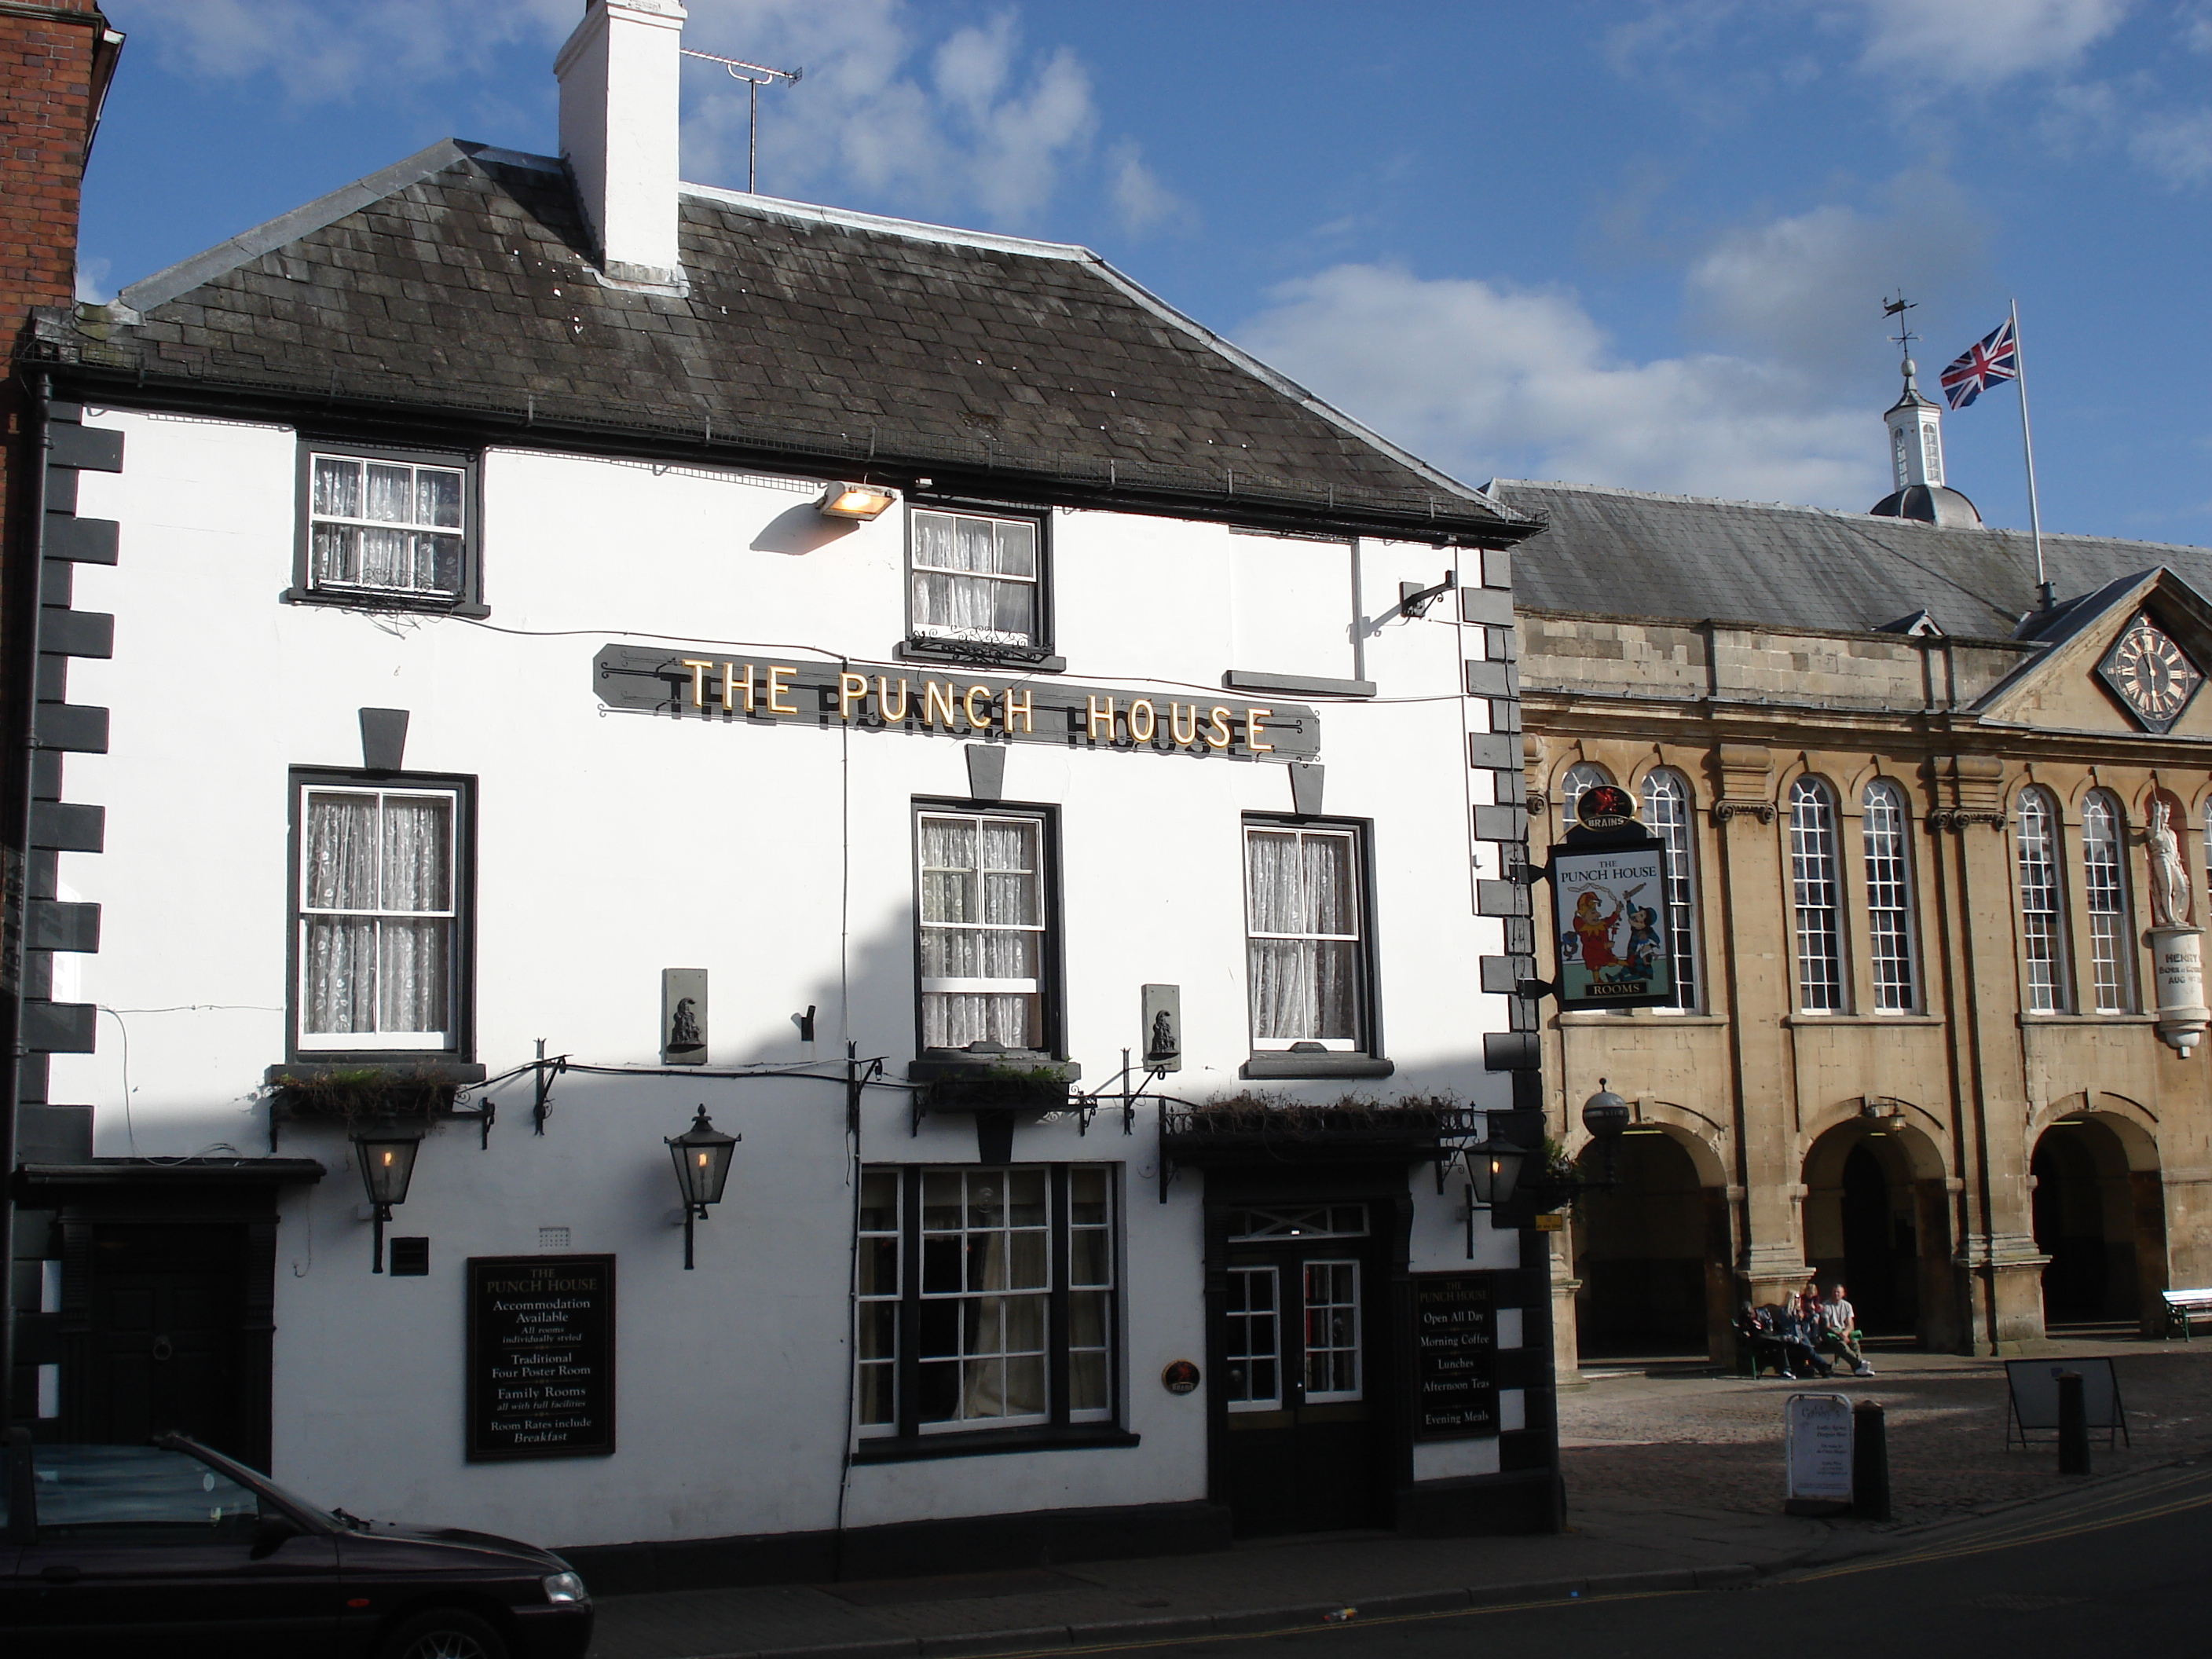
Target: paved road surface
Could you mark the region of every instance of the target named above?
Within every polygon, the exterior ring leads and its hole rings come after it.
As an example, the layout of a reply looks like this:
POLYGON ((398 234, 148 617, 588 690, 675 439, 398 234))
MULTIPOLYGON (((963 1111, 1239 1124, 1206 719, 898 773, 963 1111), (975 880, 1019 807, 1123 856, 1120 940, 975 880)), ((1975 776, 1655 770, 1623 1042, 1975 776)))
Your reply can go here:
POLYGON ((1160 1644, 1146 1651, 1200 1659, 1455 1659, 1482 1651, 1564 1659, 1709 1659, 1717 1653, 1789 1659, 1812 1652, 1879 1655, 1881 1659, 2030 1659, 2179 1655, 2212 1651, 2212 1468, 2186 1468, 2100 1499, 1946 1528, 1895 1554, 1809 1571, 1741 1589, 1534 1603, 1258 1636, 1160 1644))

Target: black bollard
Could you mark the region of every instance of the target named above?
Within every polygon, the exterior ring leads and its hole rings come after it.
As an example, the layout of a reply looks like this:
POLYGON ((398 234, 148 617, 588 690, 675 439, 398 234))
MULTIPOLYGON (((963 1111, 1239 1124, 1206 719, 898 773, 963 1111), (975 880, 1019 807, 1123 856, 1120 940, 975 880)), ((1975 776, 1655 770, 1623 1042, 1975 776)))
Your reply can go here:
POLYGON ((2092 1472, 2083 1379, 2080 1374, 2063 1370, 2057 1375, 2059 1473, 2086 1475, 2092 1472))
POLYGON ((1893 1519, 1889 1469, 1887 1450, 1885 1408, 1877 1401, 1863 1399, 1853 1407, 1852 1475, 1853 1513, 1858 1518, 1885 1522, 1893 1519))

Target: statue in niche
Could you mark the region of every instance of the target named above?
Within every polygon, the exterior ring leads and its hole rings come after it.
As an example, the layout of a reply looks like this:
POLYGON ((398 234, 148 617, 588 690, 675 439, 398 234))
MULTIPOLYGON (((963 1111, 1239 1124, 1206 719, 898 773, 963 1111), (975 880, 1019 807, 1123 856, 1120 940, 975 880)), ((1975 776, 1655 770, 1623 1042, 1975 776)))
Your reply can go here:
POLYGON ((2150 805, 2148 827, 2147 834, 2154 926, 2184 927, 2191 925, 2191 902, 2190 879, 2185 857, 2175 827, 2173 805, 2165 796, 2154 797, 2150 805))
POLYGON ((674 1012, 666 1047, 671 1053, 696 1051, 704 1047, 696 1013, 696 1000, 686 996, 678 1001, 674 1012))

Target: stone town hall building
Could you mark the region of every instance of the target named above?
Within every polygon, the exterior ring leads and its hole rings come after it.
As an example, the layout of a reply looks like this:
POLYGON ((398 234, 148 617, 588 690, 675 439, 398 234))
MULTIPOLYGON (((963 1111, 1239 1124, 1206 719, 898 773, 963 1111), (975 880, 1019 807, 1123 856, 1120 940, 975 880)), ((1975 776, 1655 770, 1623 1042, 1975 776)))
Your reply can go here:
POLYGON ((2153 1011, 2151 812, 2166 804, 2202 922, 2212 783, 2212 699, 2197 694, 2212 654, 2212 552, 2096 537, 2043 538, 2055 605, 2040 606, 2030 538, 1984 527, 1966 497, 1943 486, 1937 411, 1908 384, 1893 410, 1899 491, 1867 514, 1501 480, 1498 495, 1550 523, 1516 557, 1516 602, 1532 844, 1558 839, 1590 784, 1625 784, 1668 850, 1679 1007, 1541 1016, 1542 1068, 1555 1125, 1605 1079, 1635 1105, 1617 1190, 1583 1203, 1554 1256, 1561 1352, 1678 1346, 1724 1354, 1735 1302, 1770 1299, 1813 1271, 1846 1280, 1866 1327, 1954 1352, 2009 1352, 2066 1322, 2159 1323, 2159 1291, 2212 1280, 2212 1103, 2205 1055, 2161 1042, 2153 1011))

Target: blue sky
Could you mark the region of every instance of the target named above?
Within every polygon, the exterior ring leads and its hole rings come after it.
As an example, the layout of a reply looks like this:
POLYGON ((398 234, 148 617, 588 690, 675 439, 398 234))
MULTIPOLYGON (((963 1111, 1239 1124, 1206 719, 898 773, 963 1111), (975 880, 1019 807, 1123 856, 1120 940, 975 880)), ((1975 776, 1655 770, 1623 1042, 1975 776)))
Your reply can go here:
MULTIPOLYGON (((1081 243, 1401 443, 1473 482, 1503 474, 1863 509, 1887 489, 1881 413, 1898 386, 1878 301, 1900 283, 1915 300, 1927 377, 2021 303, 2047 529, 2212 544, 2212 0, 1645 0, 1642 4, 1284 1, 691 0, 687 45, 807 70, 799 85, 763 93, 760 188, 766 193, 1081 243)), ((581 8, 567 0, 106 0, 130 40, 88 174, 82 252, 88 291, 100 295, 450 134, 545 154, 556 149, 552 56, 581 8)), ((1946 421, 1951 476, 1994 524, 2026 525, 2016 407, 2009 388, 1946 421)), ((685 84, 685 177, 744 186, 744 95, 715 68, 693 64, 685 84)))

